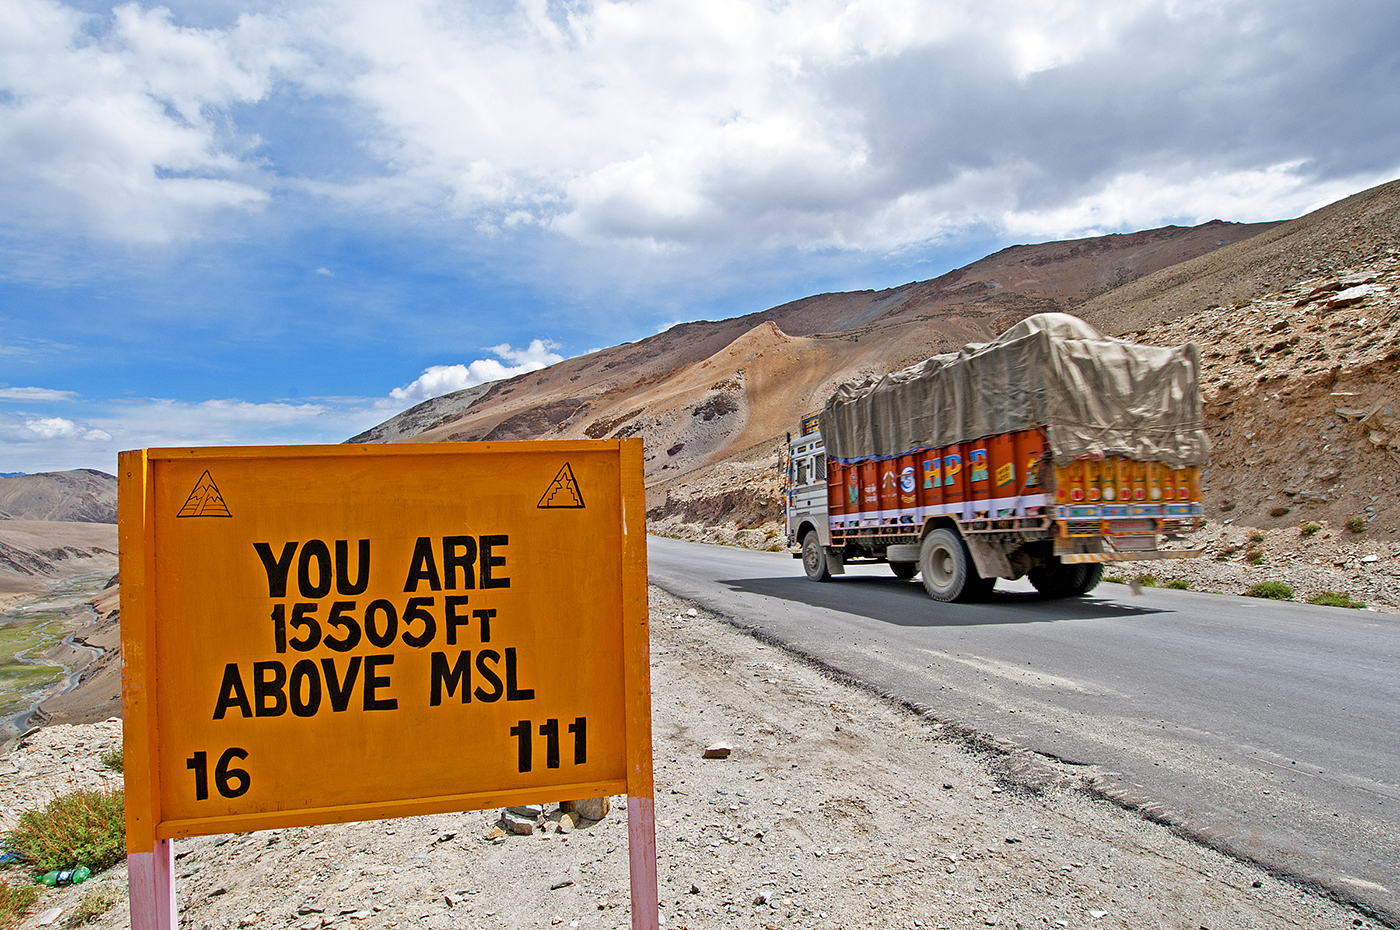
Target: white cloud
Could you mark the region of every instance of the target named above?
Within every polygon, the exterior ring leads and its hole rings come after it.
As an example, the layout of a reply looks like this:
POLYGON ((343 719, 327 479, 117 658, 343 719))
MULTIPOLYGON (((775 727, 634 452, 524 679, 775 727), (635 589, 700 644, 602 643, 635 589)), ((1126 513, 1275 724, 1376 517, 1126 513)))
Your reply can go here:
POLYGON ((1222 217, 1241 222, 1257 222, 1303 214, 1390 178, 1382 175, 1309 183, 1299 175, 1303 165, 1293 162, 1254 169, 1219 173, 1202 170, 1200 165, 1186 165, 1154 175, 1137 172, 1124 173, 1108 180, 1102 187, 1054 209, 1041 211, 1009 210, 999 218, 1010 235, 1032 237, 1089 236, 1124 228, 1140 228, 1163 216, 1178 217, 1193 225, 1222 217))
POLYGON ((100 429, 89 429, 81 427, 72 420, 60 417, 42 417, 25 420, 25 427, 41 439, 76 438, 85 441, 107 441, 111 439, 111 435, 100 429))
POLYGON ((59 402, 76 400, 79 395, 75 392, 31 387, 10 387, 8 388, 0 388, 0 399, 36 402, 59 402))
POLYGON ((1285 216, 1291 206, 1400 170, 1400 95, 1364 63, 1386 59, 1397 13, 1379 4, 1339 10, 1291 0, 1072 0, 1052 5, 1034 0, 786 0, 507 2, 328 0, 242 16, 225 28, 190 29, 165 8, 126 3, 106 18, 85 15, 54 0, 10 0, 0 10, 0 179, 0 196, 16 221, 84 224, 99 235, 152 243, 201 233, 221 211, 257 211, 294 192, 370 218, 394 212, 497 239, 532 229, 581 242, 662 252, 773 249, 898 252, 976 230, 1061 236, 1100 222, 1113 229, 1177 220, 1189 211, 1159 190, 1225 191, 1235 217, 1285 216), (300 154, 351 151, 370 167, 346 173, 300 154))
POLYGON ((390 394, 391 400, 403 404, 415 404, 427 399, 493 381, 501 380, 544 368, 565 359, 554 351, 559 345, 545 340, 535 339, 525 349, 514 349, 507 343, 489 348, 501 359, 514 364, 508 365, 494 359, 480 359, 467 364, 431 366, 418 379, 406 386, 393 389, 390 394))
MULTIPOLYGON (((535 224, 587 244, 628 243, 650 250, 781 247, 895 251, 979 228, 1017 232, 1035 226, 1060 235, 1055 222, 1136 194, 1138 199, 1108 211, 1127 225, 1153 225, 1183 216, 1182 205, 1151 193, 1151 185, 1178 186, 1184 163, 1204 178, 1282 173, 1276 183, 1232 188, 1227 204, 1252 216, 1282 217, 1296 201, 1316 202, 1363 177, 1385 177, 1400 166, 1394 155, 1377 155, 1365 171, 1339 163, 1336 145, 1315 146, 1296 123, 1325 118, 1349 59, 1344 35, 1375 32, 1358 17, 1330 20, 1323 41, 1301 7, 1236 0, 1127 0, 1123 3, 993 0, 989 3, 798 0, 775 5, 723 0, 700 4, 600 2, 566 7, 525 1, 494 12, 431 0, 396 5, 393 14, 367 0, 343 0, 335 41, 367 62, 350 91, 379 118, 378 148, 394 175, 345 194, 423 207, 441 204, 487 231, 535 224), (1325 74, 1328 92, 1314 92, 1303 72, 1325 74), (1311 51, 1306 66, 1286 50, 1299 42, 1311 51), (1278 107, 1292 110, 1293 130, 1276 125, 1278 107)), ((1389 112, 1384 90, 1366 91, 1389 112)))
POLYGON ((251 140, 231 135, 224 114, 234 104, 255 102, 267 95, 275 68, 293 61, 271 23, 261 16, 243 16, 228 30, 191 29, 174 24, 170 10, 129 3, 114 8, 109 24, 51 0, 12 0, 0 6, 0 85, 6 104, 0 108, 0 163, 5 179, 0 192, 9 208, 30 222, 75 223, 102 237, 141 242, 163 242, 194 230, 193 222, 219 208, 255 209, 269 200, 257 177, 257 164, 245 154, 251 140))
POLYGON ((138 448, 302 443, 337 443, 386 419, 396 411, 383 401, 350 398, 299 403, 254 403, 230 399, 189 402, 150 398, 85 404, 86 416, 25 416, 0 412, 0 471, 42 472, 88 467, 114 473, 117 451, 138 448))

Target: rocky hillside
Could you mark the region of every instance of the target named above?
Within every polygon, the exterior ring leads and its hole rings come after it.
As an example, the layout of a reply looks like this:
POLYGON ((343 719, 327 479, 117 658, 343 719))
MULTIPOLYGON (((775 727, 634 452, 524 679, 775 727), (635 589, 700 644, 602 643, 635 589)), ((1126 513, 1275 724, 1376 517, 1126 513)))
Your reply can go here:
POLYGON ((1211 559, 1154 568, 1162 578, 1179 578, 1209 590, 1238 591, 1260 580, 1284 580, 1301 596, 1341 591, 1372 606, 1400 611, 1400 506, 1396 506, 1400 453, 1400 181, 1362 193, 1251 239, 1158 273, 1086 304, 1079 312, 1092 323, 1143 342, 1165 345, 1193 341, 1203 347, 1205 411, 1214 452, 1203 490, 1212 526, 1203 539, 1211 559))
POLYGON ((69 471, 0 478, 0 520, 28 520, 116 524, 117 520, 117 479, 113 476, 90 468, 69 471))
POLYGON ((1366 267, 1400 245, 1400 181, 1394 181, 1362 192, 1209 254, 1191 258, 1088 300, 1075 312, 1111 334, 1130 334, 1206 311, 1248 308, 1251 301, 1275 295, 1320 276, 1334 282, 1342 269, 1366 267))
POLYGON ((117 571, 117 525, 116 477, 94 470, 83 469, 71 471, 0 478, 0 605, 9 597, 40 592, 51 582, 75 576, 117 571))
POLYGON ((1400 240, 1396 224, 1365 254, 1341 266, 1318 260, 1305 276, 1279 282, 1265 294, 1201 310, 1138 329, 1133 337, 1153 344, 1197 343, 1202 346, 1207 424, 1214 445, 1206 494, 1210 509, 1226 518, 1265 528, 1319 520, 1341 525, 1354 518, 1388 532, 1400 525, 1396 496, 1400 446, 1400 396, 1396 392, 1400 358, 1400 240))

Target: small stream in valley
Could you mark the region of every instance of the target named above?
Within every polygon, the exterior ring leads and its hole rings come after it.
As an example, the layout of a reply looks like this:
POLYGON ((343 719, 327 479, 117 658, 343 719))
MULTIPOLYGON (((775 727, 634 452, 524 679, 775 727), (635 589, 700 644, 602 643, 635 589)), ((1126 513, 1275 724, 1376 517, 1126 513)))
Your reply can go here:
POLYGON ((70 579, 54 584, 49 591, 25 600, 0 611, 0 742, 17 736, 28 730, 36 709, 43 701, 76 688, 88 665, 101 654, 101 650, 74 641, 75 634, 97 618, 86 602, 101 591, 111 576, 106 573, 70 579))

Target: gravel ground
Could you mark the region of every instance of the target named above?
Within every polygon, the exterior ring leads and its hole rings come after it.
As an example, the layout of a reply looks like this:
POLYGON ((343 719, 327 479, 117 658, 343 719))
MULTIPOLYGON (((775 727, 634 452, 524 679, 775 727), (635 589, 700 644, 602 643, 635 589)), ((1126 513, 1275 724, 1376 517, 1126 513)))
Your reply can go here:
MULTIPOLYGON (((662 927, 673 928, 1017 928, 1332 928, 1373 926, 1364 915, 1172 834, 1169 830, 1090 795, 1084 787, 1091 773, 999 746, 820 674, 800 660, 654 588, 651 607, 657 838, 662 927), (718 742, 733 747, 728 759, 703 759, 704 748, 718 742)), ((614 798, 611 815, 562 833, 554 807, 532 835, 496 835, 500 810, 182 840, 176 844, 181 926, 209 930, 240 928, 513 928, 517 927, 622 928, 630 925, 624 798, 614 798)), ((5 821, 69 787, 121 783, 100 765, 97 753, 116 744, 121 725, 115 720, 93 725, 45 727, 0 760, 0 803, 5 821)), ((117 867, 79 888, 48 890, 20 929, 65 926, 84 895, 125 892, 125 868, 117 867)), ((130 926, 124 905, 95 920, 100 930, 130 926)), ((11 866, 3 879, 22 882, 24 874, 11 866)))

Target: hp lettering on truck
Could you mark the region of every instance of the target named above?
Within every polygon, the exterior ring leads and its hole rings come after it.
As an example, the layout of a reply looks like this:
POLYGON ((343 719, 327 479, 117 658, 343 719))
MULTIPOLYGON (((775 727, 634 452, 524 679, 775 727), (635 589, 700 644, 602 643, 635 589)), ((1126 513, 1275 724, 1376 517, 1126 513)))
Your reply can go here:
POLYGON ((882 377, 844 383, 829 398, 820 414, 804 418, 801 435, 789 444, 787 471, 788 544, 811 580, 826 581, 852 563, 885 561, 901 579, 920 574, 926 591, 938 601, 968 600, 989 593, 997 580, 1027 577, 1039 592, 1052 596, 1081 596, 1096 587, 1106 562, 1196 557, 1201 549, 1162 549, 1163 538, 1180 537, 1203 527, 1200 479, 1209 455, 1199 384, 1200 350, 1195 344, 1163 349, 1106 337, 1074 316, 1050 312, 1026 318, 991 343, 973 344, 882 377))

